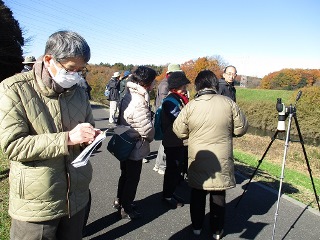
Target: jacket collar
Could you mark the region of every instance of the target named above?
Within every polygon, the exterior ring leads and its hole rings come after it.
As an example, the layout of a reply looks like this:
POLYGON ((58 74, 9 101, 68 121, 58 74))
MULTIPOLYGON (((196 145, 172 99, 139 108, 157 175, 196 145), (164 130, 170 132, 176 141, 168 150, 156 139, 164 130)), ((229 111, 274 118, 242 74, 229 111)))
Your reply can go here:
POLYGON ((195 96, 195 98, 199 97, 203 95, 210 94, 217 94, 217 91, 215 89, 211 88, 205 88, 200 90, 199 90, 195 96))
POLYGON ((149 104, 150 100, 149 94, 148 93, 146 89, 140 85, 136 83, 129 81, 128 83, 127 81, 127 86, 130 92, 134 92, 140 94, 138 95, 142 95, 147 103, 149 104))
POLYGON ((230 86, 234 86, 234 82, 230 83, 228 82, 223 78, 221 79, 219 79, 219 84, 222 85, 230 86))

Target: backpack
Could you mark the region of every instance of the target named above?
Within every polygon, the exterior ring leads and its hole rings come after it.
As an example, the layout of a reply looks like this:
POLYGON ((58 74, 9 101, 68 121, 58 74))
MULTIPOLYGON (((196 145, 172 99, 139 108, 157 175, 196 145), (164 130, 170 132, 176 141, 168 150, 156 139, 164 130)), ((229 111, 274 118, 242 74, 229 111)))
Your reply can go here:
POLYGON ((105 89, 104 95, 108 98, 110 96, 110 92, 109 83, 108 83, 105 89))
POLYGON ((155 130, 154 140, 162 140, 163 138, 162 121, 162 104, 166 101, 170 101, 175 104, 177 105, 181 104, 175 98, 169 97, 164 99, 163 99, 162 103, 156 111, 155 116, 154 126, 155 130))

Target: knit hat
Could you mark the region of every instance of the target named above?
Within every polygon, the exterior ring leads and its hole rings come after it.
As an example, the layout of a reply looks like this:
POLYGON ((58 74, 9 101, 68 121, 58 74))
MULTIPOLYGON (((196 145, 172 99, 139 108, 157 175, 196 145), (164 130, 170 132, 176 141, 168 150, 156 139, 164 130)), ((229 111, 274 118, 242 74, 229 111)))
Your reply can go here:
POLYGON ((35 63, 36 61, 35 57, 33 56, 26 56, 23 62, 21 63, 26 64, 35 63))
POLYGON ((189 79, 187 79, 186 75, 181 71, 175 71, 177 72, 172 72, 168 78, 168 88, 169 90, 173 89, 177 89, 182 86, 190 83, 189 79))
POLYGON ((115 77, 115 78, 120 76, 120 73, 118 72, 114 72, 113 76, 111 77, 115 77))
POLYGON ((178 72, 176 71, 182 72, 182 71, 179 64, 169 64, 168 67, 168 69, 166 73, 169 74, 167 73, 178 72))

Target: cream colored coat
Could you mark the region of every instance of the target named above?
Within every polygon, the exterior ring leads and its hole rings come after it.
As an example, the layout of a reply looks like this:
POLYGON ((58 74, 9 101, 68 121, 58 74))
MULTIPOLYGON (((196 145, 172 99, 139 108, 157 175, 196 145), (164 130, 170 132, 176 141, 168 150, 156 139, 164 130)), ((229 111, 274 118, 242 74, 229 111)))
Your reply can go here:
POLYGON ((182 110, 173 124, 173 130, 179 138, 188 139, 188 178, 189 186, 193 188, 207 190, 223 190, 235 187, 236 184, 234 174, 233 143, 233 135, 240 136, 246 133, 248 124, 245 116, 236 103, 229 98, 218 94, 205 94, 189 102, 182 110))
POLYGON ((149 94, 145 88, 135 83, 131 82, 127 82, 127 87, 128 91, 125 95, 121 103, 120 112, 120 124, 126 126, 130 126, 130 130, 128 130, 128 134, 132 137, 139 139, 129 157, 130 160, 141 160, 147 156, 150 152, 150 142, 152 142, 154 137, 154 130, 151 118, 151 112, 149 104, 149 94))

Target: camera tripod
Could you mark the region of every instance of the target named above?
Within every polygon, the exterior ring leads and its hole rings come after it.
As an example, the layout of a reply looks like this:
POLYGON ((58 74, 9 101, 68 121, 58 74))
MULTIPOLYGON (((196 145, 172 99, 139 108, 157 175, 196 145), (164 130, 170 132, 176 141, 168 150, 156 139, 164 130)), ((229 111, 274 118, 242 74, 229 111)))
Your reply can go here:
MULTIPOLYGON (((307 156, 302 135, 300 129, 297 118, 296 114, 296 110, 295 106, 290 105, 286 110, 287 111, 286 115, 288 116, 288 125, 286 135, 284 152, 281 171, 280 181, 277 202, 273 229, 272 240, 274 239, 278 213, 282 187, 284 176, 284 172, 289 141, 291 141, 290 136, 290 131, 292 122, 292 118, 294 119, 296 127, 299 137, 299 141, 301 144, 306 164, 307 164, 309 174, 313 189, 317 204, 319 210, 320 212, 319 197, 317 194, 311 171, 310 165, 307 156)), ((243 192, 238 201, 235 207, 237 207, 248 188, 248 187, 257 171, 267 153, 277 136, 279 132, 285 132, 277 129, 261 159, 260 159, 256 168, 251 176, 249 181, 246 185, 243 192)), ((301 91, 300 90, 296 99, 296 104, 299 99, 301 95, 301 91)))

